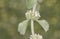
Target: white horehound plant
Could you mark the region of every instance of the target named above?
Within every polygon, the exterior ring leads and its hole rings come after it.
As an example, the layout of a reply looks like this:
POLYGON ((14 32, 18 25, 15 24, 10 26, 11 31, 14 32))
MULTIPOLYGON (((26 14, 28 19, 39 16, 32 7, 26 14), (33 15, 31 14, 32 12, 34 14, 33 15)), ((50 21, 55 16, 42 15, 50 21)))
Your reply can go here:
POLYGON ((34 33, 34 21, 38 22, 41 26, 46 32, 49 30, 49 25, 47 21, 45 20, 39 20, 40 16, 41 18, 39 11, 36 10, 37 3, 38 2, 34 3, 32 10, 28 10, 25 14, 26 18, 26 20, 24 20, 24 21, 19 23, 18 28, 18 32, 20 32, 20 34, 24 35, 26 31, 29 19, 31 22, 31 31, 32 35, 30 35, 30 39, 43 39, 42 35, 41 35, 34 33))

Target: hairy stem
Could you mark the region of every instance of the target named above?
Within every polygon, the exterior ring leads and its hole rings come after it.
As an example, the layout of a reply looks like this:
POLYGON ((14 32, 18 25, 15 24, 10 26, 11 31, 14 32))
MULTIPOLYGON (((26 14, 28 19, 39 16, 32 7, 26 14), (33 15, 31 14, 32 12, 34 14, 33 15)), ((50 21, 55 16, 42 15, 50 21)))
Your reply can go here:
POLYGON ((33 5, 33 12, 36 10, 37 2, 33 5))
POLYGON ((31 20, 31 32, 33 36, 34 34, 34 22, 35 21, 31 20))

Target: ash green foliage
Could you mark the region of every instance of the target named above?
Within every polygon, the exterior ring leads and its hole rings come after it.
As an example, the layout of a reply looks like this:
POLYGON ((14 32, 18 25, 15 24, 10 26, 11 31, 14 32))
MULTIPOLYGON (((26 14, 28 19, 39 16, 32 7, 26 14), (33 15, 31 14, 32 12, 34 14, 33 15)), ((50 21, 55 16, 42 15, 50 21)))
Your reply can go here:
MULTIPOLYGON (((24 0, 20 0, 20 2, 17 2, 18 4, 17 4, 17 7, 15 9, 14 6, 15 6, 15 3, 13 4, 13 7, 11 7, 9 5, 10 2, 11 2, 11 0, 0 0, 0 39, 28 39, 28 38, 26 38, 28 36, 29 37, 30 34, 30 24, 28 26, 29 26, 27 29, 28 29, 25 36, 22 36, 17 32, 18 23, 24 20, 25 20, 24 14, 26 12, 25 3, 24 3, 25 2, 24 0), (16 24, 13 24, 9 22, 10 20, 9 19, 14 16, 14 18, 16 18, 17 20, 16 24), (4 12, 3 9, 6 11, 4 12), (23 1, 21 2, 21 1, 23 1), (5 20, 5 19, 7 19, 5 20), (5 28, 3 29, 3 28, 5 28), (7 30, 5 31, 5 30, 7 30), (8 32, 6 33, 6 32, 8 32), (7 35, 7 34, 9 34, 7 35), (8 28, 9 27, 9 28, 8 28), (4 37, 4 38, 3 38, 4 37)), ((45 33, 45 31, 43 31, 43 29, 40 29, 41 28, 40 25, 38 25, 35 21, 36 24, 35 24, 36 26, 35 26, 35 31, 40 33, 43 34, 44 37, 44 39, 60 39, 60 0, 43 0, 43 3, 41 4, 41 9, 39 8, 40 11, 41 13, 41 15, 42 16, 41 19, 46 19, 49 23, 50 24, 50 30, 48 31, 48 33, 45 33), (40 32, 39 30, 41 30, 40 32), (56 1, 56 2, 55 1, 56 1), (44 33, 44 34, 43 33, 44 33)), ((16 0, 16 1, 18 1, 16 0)), ((13 21, 14 21, 15 19, 13 21)))
POLYGON ((34 6, 33 5, 37 3, 37 0, 26 0, 26 6, 29 10, 30 9, 34 6))
POLYGON ((20 23, 19 24, 18 28, 18 32, 20 32, 20 34, 24 35, 26 31, 28 23, 28 20, 26 20, 20 23))

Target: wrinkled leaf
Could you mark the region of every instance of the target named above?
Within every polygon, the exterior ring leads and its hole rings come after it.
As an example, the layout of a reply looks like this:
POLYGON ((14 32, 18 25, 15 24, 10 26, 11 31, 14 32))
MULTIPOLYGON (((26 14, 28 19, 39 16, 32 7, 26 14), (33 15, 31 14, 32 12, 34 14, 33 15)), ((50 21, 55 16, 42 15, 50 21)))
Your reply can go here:
POLYGON ((18 29, 18 33, 19 31, 21 35, 24 35, 26 31, 28 23, 28 20, 26 20, 24 21, 20 23, 19 22, 18 29))
POLYGON ((37 20, 37 21, 47 33, 48 29, 49 31, 49 25, 47 21, 45 20, 37 20))
POLYGON ((34 8, 33 7, 33 5, 37 3, 37 0, 26 0, 26 5, 28 9, 34 8))

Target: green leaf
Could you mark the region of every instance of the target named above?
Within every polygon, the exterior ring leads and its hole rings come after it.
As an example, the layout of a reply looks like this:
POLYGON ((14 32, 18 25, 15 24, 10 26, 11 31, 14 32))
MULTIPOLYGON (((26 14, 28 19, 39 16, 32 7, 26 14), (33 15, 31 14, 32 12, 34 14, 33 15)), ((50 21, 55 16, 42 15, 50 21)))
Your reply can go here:
POLYGON ((33 5, 37 3, 37 0, 26 0, 26 5, 28 9, 34 8, 33 7, 33 5))
POLYGON ((42 3, 44 1, 42 0, 36 0, 40 3, 42 3))
POLYGON ((18 33, 19 31, 21 35, 24 35, 26 31, 28 23, 28 20, 26 20, 24 21, 20 23, 19 22, 18 29, 18 33))
POLYGON ((49 31, 49 25, 47 21, 45 20, 37 20, 37 21, 47 33, 48 29, 49 31))

